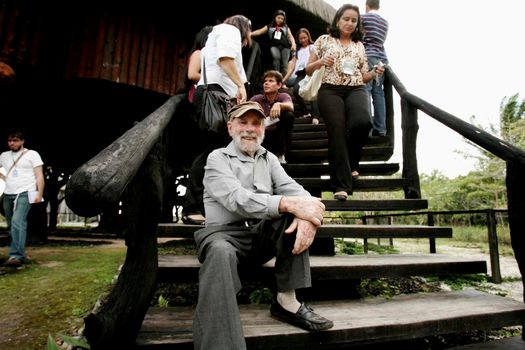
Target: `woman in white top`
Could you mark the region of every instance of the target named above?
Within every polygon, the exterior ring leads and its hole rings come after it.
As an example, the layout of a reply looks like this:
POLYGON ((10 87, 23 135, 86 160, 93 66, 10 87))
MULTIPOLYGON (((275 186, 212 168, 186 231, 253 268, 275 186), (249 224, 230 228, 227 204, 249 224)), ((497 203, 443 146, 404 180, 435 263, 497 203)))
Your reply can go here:
MULTIPOLYGON (((243 15, 235 15, 228 18, 221 24, 214 26, 208 37, 205 46, 201 51, 201 76, 193 100, 197 114, 201 115, 204 80, 204 74, 206 74, 208 89, 212 91, 222 91, 231 97, 235 104, 247 101, 247 94, 245 86, 247 79, 243 65, 242 48, 251 46, 251 21, 243 15)), ((202 143, 205 149, 193 162, 190 170, 182 216, 183 222, 187 224, 204 224, 203 186, 204 168, 208 156, 214 149, 223 147, 229 143, 230 138, 226 131, 220 134, 210 131, 205 131, 202 136, 202 143)))
MULTIPOLYGON (((300 28, 296 35, 297 40, 300 44, 300 47, 289 62, 288 68, 288 72, 283 79, 283 81, 288 87, 293 88, 293 94, 299 108, 296 109, 301 115, 306 116, 310 115, 306 104, 303 98, 299 94, 299 82, 305 78, 306 74, 305 69, 309 59, 310 53, 313 49, 313 41, 310 32, 305 28, 300 28)), ((311 116, 318 121, 319 115, 319 111, 317 101, 310 102, 311 110, 311 116)))

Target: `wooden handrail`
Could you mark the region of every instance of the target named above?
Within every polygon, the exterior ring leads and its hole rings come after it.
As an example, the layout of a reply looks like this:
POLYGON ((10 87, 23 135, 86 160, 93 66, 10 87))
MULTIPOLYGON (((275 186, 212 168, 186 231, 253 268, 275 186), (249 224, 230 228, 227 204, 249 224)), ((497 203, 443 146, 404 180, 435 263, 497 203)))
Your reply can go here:
POLYGON ((471 124, 464 121, 445 111, 410 93, 406 89, 394 72, 390 66, 385 70, 389 80, 396 90, 402 99, 407 101, 412 105, 424 112, 429 116, 447 126, 457 132, 477 145, 492 153, 505 161, 517 161, 521 163, 525 163, 525 152, 509 143, 494 136, 471 124))
POLYGON ((65 198, 68 206, 78 215, 88 217, 97 215, 118 201, 126 187, 132 179, 148 154, 158 140, 161 134, 170 121, 177 105, 183 99, 184 95, 177 95, 172 97, 163 105, 133 127, 94 157, 76 170, 70 178, 66 188, 65 198))

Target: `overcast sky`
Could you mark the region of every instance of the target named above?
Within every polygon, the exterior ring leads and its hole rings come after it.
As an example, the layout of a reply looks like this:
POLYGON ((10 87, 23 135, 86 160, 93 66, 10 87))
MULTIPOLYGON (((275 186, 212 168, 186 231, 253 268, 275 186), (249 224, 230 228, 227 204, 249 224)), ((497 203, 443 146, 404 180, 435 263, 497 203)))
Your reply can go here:
MULTIPOLYGON (((473 114, 480 125, 487 126, 491 123, 498 125, 500 104, 503 98, 519 93, 521 99, 525 99, 525 72, 523 68, 525 53, 525 20, 525 0, 397 0, 382 0, 380 12, 389 22, 389 32, 385 46, 391 67, 409 92, 467 122, 473 114)), ((436 168, 449 177, 466 174, 473 169, 473 161, 469 161, 457 154, 456 150, 474 152, 460 136, 419 111, 418 162, 420 173, 429 173, 436 168)), ((354 1, 324 0, 337 9, 344 3, 351 3, 360 7, 361 12, 365 13, 365 0, 354 1)), ((400 131, 397 130, 395 160, 401 162, 400 131)), ((396 127, 400 128, 400 112, 397 105, 396 127)), ((293 28, 293 19, 289 24, 293 28)), ((395 94, 397 104, 399 100, 395 94)))

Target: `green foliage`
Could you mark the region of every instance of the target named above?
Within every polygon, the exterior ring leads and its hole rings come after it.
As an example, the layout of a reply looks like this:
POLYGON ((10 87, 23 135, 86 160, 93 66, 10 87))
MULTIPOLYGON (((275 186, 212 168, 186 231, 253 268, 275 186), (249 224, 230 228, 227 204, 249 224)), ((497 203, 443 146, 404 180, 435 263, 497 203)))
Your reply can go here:
MULTIPOLYGON (((68 336, 64 334, 60 333, 58 336, 67 344, 72 346, 76 349, 90 349, 90 346, 86 340, 82 339, 80 339, 68 336)), ((53 338, 51 334, 48 335, 47 350, 59 350, 59 348, 57 344, 53 338)))
POLYGON ((169 305, 169 303, 167 299, 165 299, 163 295, 160 295, 158 298, 158 306, 161 307, 168 307, 169 305))
POLYGON ((51 334, 49 334, 47 340, 47 349, 50 350, 59 350, 59 348, 57 344, 51 334))
POLYGON ((338 254, 345 255, 351 255, 364 254, 363 246, 356 241, 351 241, 340 239, 336 239, 335 242, 336 250, 338 254))
POLYGON ((471 274, 467 275, 454 275, 435 277, 427 277, 427 281, 434 282, 440 281, 448 285, 452 290, 457 291, 464 289, 466 287, 479 287, 485 283, 490 282, 490 277, 485 274, 471 274))
MULTIPOLYGON (((335 239, 336 252, 340 255, 354 255, 365 254, 363 244, 362 244, 354 240, 335 239)), ((389 245, 382 245, 371 243, 369 239, 368 250, 380 254, 395 254, 400 252, 393 247, 389 245)))
POLYGON ((509 98, 505 97, 502 101, 500 107, 500 134, 503 139, 521 148, 525 148, 525 129, 524 125, 525 115, 525 100, 519 101, 519 94, 515 94, 509 98))
POLYGON ((273 299, 273 294, 270 289, 265 287, 266 288, 259 289, 252 291, 249 295, 249 299, 252 304, 258 304, 271 303, 273 299))

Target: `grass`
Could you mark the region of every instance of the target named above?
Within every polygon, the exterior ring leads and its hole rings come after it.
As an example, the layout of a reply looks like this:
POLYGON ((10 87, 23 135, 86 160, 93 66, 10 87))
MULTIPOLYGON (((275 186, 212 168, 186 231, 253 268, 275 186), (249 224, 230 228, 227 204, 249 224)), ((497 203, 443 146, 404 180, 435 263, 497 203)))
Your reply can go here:
POLYGON ((55 335, 59 333, 76 334, 83 325, 83 319, 91 310, 98 299, 107 292, 125 257, 125 248, 121 247, 110 248, 91 245, 77 246, 69 244, 60 246, 28 247, 28 254, 33 261, 22 270, 4 269, 0 278, 0 312, 1 316, 0 325, 3 335, 0 339, 0 349, 34 350, 46 348, 48 334, 55 335))

